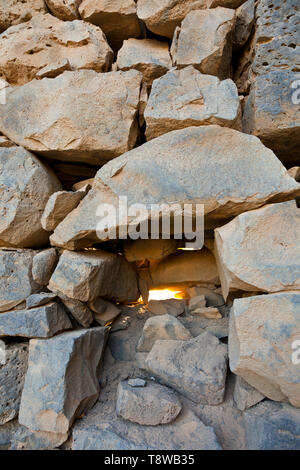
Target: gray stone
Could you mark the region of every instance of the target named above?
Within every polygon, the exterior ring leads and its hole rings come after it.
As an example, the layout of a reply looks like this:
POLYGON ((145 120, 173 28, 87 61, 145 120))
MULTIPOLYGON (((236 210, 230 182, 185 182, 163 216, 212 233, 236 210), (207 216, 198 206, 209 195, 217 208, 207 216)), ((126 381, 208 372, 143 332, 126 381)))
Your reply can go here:
POLYGON ((138 378, 134 379, 129 379, 128 381, 128 385, 131 387, 135 387, 133 388, 140 387, 144 387, 148 384, 147 383, 145 380, 138 378))
POLYGON ((34 431, 45 431, 53 433, 67 433, 76 418, 95 404, 99 394, 99 368, 108 330, 100 327, 87 330, 81 330, 62 334, 47 340, 31 340, 29 351, 29 365, 23 391, 19 415, 19 422, 34 431))
POLYGON ((142 425, 154 426, 169 423, 175 420, 182 408, 182 406, 175 393, 166 387, 158 384, 149 382, 146 387, 133 388, 125 381, 119 383, 117 392, 116 415, 126 420, 142 425))
POLYGON ((93 315, 91 311, 86 304, 78 300, 71 299, 59 293, 59 297, 66 308, 72 316, 82 327, 87 328, 92 324, 93 320, 93 315))
POLYGON ((233 395, 235 404, 239 410, 243 411, 255 405, 261 401, 266 397, 249 384, 242 378, 238 376, 235 376, 234 394, 233 395))
POLYGON ((153 314, 161 316, 162 315, 171 315, 176 317, 181 315, 185 312, 186 302, 187 301, 179 299, 173 298, 175 299, 157 300, 150 300, 147 306, 148 310, 153 314))
POLYGON ((26 370, 27 370, 28 348, 27 343, 13 343, 7 345, 5 349, 6 361, 2 366, 0 361, 0 426, 13 419, 18 415, 21 398, 21 395, 24 383, 26 370))
POLYGON ((71 323, 62 305, 58 303, 52 302, 45 305, 27 310, 13 310, 0 314, 0 336, 18 336, 32 338, 48 338, 55 335, 57 333, 72 328, 71 323))
POLYGON ((208 319, 220 319, 223 317, 222 316, 219 311, 218 308, 214 307, 201 307, 194 309, 191 313, 194 315, 200 316, 200 317, 208 319))
POLYGON ((85 195, 84 191, 71 192, 73 191, 60 191, 51 195, 47 203, 42 216, 41 221, 42 227, 47 231, 53 231, 56 227, 70 212, 76 208, 85 195))
POLYGON ((208 319, 193 315, 189 315, 191 316, 184 317, 180 320, 183 324, 190 332, 194 337, 199 336, 203 331, 207 331, 215 336, 220 339, 228 337, 229 318, 225 317, 216 319, 208 319))
POLYGON ((235 48, 240 48, 244 46, 249 38, 254 23, 255 17, 255 0, 248 0, 238 8, 236 12, 236 21, 233 39, 233 44, 235 48))
POLYGON ((107 324, 112 322, 120 315, 121 311, 117 306, 99 297, 98 298, 88 303, 89 307, 93 312, 94 319, 101 327, 107 324))
POLYGON ((206 299, 204 295, 199 295, 191 298, 188 302, 188 308, 190 312, 193 312, 195 309, 202 308, 206 307, 206 299))
POLYGON ((32 274, 34 281, 38 284, 45 287, 48 283, 58 261, 58 256, 57 252, 55 248, 50 248, 37 253, 33 259, 32 270, 32 274))
POLYGON ((124 249, 124 253, 126 258, 129 262, 145 260, 160 260, 173 253, 176 252, 178 245, 177 240, 150 239, 148 240, 139 239, 137 240, 126 240, 123 245, 124 249))
POLYGON ((180 341, 172 340, 162 341, 160 340, 156 341, 146 360, 147 370, 154 375, 163 383, 171 387, 194 402, 199 403, 215 405, 221 404, 224 398, 226 374, 227 370, 227 347, 223 344, 214 336, 206 332, 204 332, 197 337, 187 341, 180 341))
POLYGON ((33 294, 29 296, 26 300, 26 308, 29 309, 35 307, 43 306, 44 305, 52 301, 56 300, 57 296, 55 294, 48 292, 50 293, 43 293, 33 294))

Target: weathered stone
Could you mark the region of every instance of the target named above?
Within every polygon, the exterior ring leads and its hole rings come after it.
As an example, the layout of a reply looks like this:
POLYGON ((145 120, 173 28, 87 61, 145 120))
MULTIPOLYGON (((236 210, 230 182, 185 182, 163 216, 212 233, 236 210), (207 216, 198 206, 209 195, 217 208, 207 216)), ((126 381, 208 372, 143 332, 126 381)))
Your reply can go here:
POLYGON ((85 328, 87 328, 91 325, 93 321, 93 317, 92 313, 86 304, 77 300, 71 299, 59 293, 59 296, 62 302, 66 308, 71 314, 74 319, 82 326, 85 328))
POLYGON ((215 319, 209 319, 194 315, 190 315, 182 318, 181 321, 183 324, 190 332, 194 337, 198 336, 205 331, 212 334, 219 339, 228 337, 228 327, 229 321, 228 317, 219 318, 215 319))
POLYGON ((129 150, 135 145, 137 136, 137 128, 135 124, 135 120, 138 110, 142 75, 133 69, 127 72, 115 72, 99 74, 92 70, 81 70, 73 72, 67 71, 53 79, 35 80, 20 87, 8 88, 6 104, 2 105, 3 111, 0 116, 0 130, 16 143, 42 155, 59 160, 100 164, 129 150), (15 115, 18 108, 18 116, 22 116, 21 122, 15 115), (39 119, 42 113, 43 120, 39 119), (40 99, 44 96, 45 100, 40 99))
POLYGON ((164 315, 166 314, 171 315, 176 317, 184 313, 185 312, 186 302, 187 301, 179 299, 173 298, 175 299, 157 300, 150 300, 147 306, 149 311, 154 314, 157 315, 164 315))
POLYGON ((40 162, 38 158, 21 147, 12 147, 8 148, 0 148, 0 246, 25 247, 27 248, 43 246, 48 240, 48 234, 43 229, 41 225, 40 219, 48 199, 52 193, 61 189, 61 185, 58 179, 50 169, 40 162))
POLYGON ((162 2, 158 2, 154 0, 138 0, 137 5, 137 12, 138 16, 146 25, 149 30, 156 34, 170 38, 172 38, 176 26, 179 26, 182 21, 190 11, 195 10, 202 9, 207 7, 207 0, 166 0, 162 2))
POLYGON ((249 384, 242 378, 238 376, 235 376, 234 392, 233 397, 234 395, 234 402, 238 409, 242 411, 255 405, 261 401, 266 397, 249 384))
POLYGON ((94 300, 89 302, 88 304, 90 308, 94 313, 93 315, 95 320, 99 325, 103 326, 113 321, 122 311, 115 305, 99 297, 94 300))
POLYGON ((79 15, 78 8, 82 0, 45 0, 46 4, 53 15, 62 20, 67 21, 71 21, 77 19, 79 19, 79 15))
POLYGON ((58 261, 58 256, 57 252, 55 248, 51 248, 39 252, 34 256, 32 266, 32 276, 34 281, 38 284, 42 286, 46 286, 47 285, 54 270, 58 261))
POLYGON ((215 75, 221 79, 230 78, 230 73, 232 53, 232 39, 235 22, 235 14, 234 10, 219 7, 211 10, 199 10, 190 12, 182 22, 181 27, 176 29, 172 43, 171 54, 173 58, 173 62, 179 69, 187 66, 192 65, 201 72, 205 74, 215 75))
POLYGON ((210 124, 216 124, 227 127, 239 129, 241 126, 241 111, 237 87, 231 79, 221 81, 215 76, 202 74, 192 66, 190 66, 180 70, 173 69, 165 75, 153 83, 152 90, 144 114, 147 126, 146 131, 147 141, 173 130, 185 128, 191 126, 198 126, 210 124))
POLYGON ((50 293, 43 293, 33 294, 29 296, 26 300, 26 308, 29 309, 34 307, 38 307, 46 304, 52 301, 56 300, 57 295, 52 293, 48 292, 50 293))
POLYGON ((156 317, 152 317, 146 320, 143 330, 142 335, 138 343, 137 347, 137 351, 142 352, 149 352, 157 340, 180 340, 182 341, 191 339, 193 337, 190 333, 183 325, 178 319, 171 315, 167 314, 160 316, 156 317))
POLYGON ((135 387, 133 388, 140 387, 144 387, 148 384, 147 383, 146 381, 142 379, 137 378, 135 379, 129 379, 128 381, 128 385, 131 387, 135 387))
POLYGON ((0 312, 9 310, 21 303, 29 296, 33 293, 38 292, 40 288, 33 279, 32 274, 32 261, 36 252, 32 250, 8 250, 0 250, 0 312))
POLYGON ((299 411, 288 404, 277 403, 268 400, 263 402, 248 410, 243 414, 244 420, 244 425, 246 436, 246 448, 249 450, 298 450, 300 445, 300 418, 299 411))
POLYGON ((11 141, 6 137, 1 135, 0 135, 0 148, 6 148, 13 147, 16 145, 11 141))
POLYGON ((79 191, 86 187, 91 188, 94 180, 94 178, 89 178, 91 179, 84 180, 77 183, 72 186, 73 191, 79 191))
POLYGON ((0 32, 4 31, 11 26, 26 22, 31 19, 35 15, 41 13, 46 13, 47 9, 45 5, 44 0, 22 0, 21 2, 17 0, 0 0, 0 32))
POLYGON ((250 297, 242 299, 235 299, 231 311, 229 337, 229 349, 230 367, 233 372, 243 378, 251 385, 267 397, 276 401, 288 401, 296 407, 300 407, 300 384, 299 367, 293 359, 293 354, 297 355, 297 350, 293 352, 293 341, 299 338, 300 319, 299 315, 300 309, 300 294, 295 291, 250 297))
POLYGON ((0 35, 0 45, 2 53, 0 59, 0 75, 13 85, 22 85, 34 79, 38 71, 61 59, 68 59, 72 70, 87 69, 92 69, 98 72, 105 72, 109 70, 113 58, 113 54, 102 31, 98 28, 82 21, 64 22, 48 14, 34 16, 30 21, 11 28, 0 35))
POLYGON ((137 300, 139 296, 136 274, 132 267, 123 256, 117 255, 100 250, 94 251, 73 252, 64 251, 61 256, 57 266, 50 280, 48 288, 52 291, 59 294, 61 293, 69 298, 85 302, 94 300, 98 297, 106 297, 120 302, 137 300))
POLYGON ((47 203, 42 216, 41 221, 42 227, 47 231, 53 231, 56 227, 70 212, 76 208, 85 195, 83 191, 71 192, 73 191, 60 191, 51 195, 47 203))
POLYGON ((227 370, 227 347, 223 344, 214 336, 206 332, 204 332, 197 337, 187 341, 165 340, 160 340, 156 341, 145 362, 148 371, 157 377, 160 381, 173 388, 180 393, 196 403, 215 405, 221 404, 224 398, 226 374, 227 370))
POLYGON ((0 336, 18 336, 32 338, 48 338, 53 336, 57 333, 72 328, 71 323, 62 305, 54 302, 52 302, 45 305, 27 310, 13 310, 0 314, 0 336))
POLYGON ((147 240, 140 239, 136 240, 126 240, 124 243, 124 253, 126 258, 129 262, 145 260, 145 259, 152 260, 160 260, 173 253, 176 252, 178 245, 177 241, 172 239, 168 240, 159 239, 157 240, 151 239, 147 240))
POLYGON ((52 63, 49 65, 47 65, 43 68, 38 71, 35 78, 39 79, 46 78, 55 78, 66 70, 71 71, 72 69, 68 59, 63 59, 59 61, 52 63))
POLYGON ((233 39, 233 44, 235 48, 240 48, 244 46, 249 38, 254 23, 255 15, 255 0, 248 0, 238 8, 236 12, 236 22, 233 39))
POLYGON ((122 45, 123 41, 129 38, 140 37, 141 31, 136 11, 136 4, 134 0, 96 0, 83 0, 79 8, 81 18, 96 25, 100 26, 108 39, 111 46, 115 49, 119 49, 122 45))
POLYGON ((204 295, 199 295, 191 298, 188 303, 188 308, 190 312, 192 312, 196 309, 206 307, 206 299, 204 295))
POLYGON ((148 86, 152 85, 153 80, 157 79, 166 73, 172 66, 168 43, 159 41, 152 39, 136 39, 132 38, 124 41, 122 48, 119 50, 117 58, 117 68, 124 71, 131 69, 139 70, 143 75, 143 80, 148 86))
POLYGON ((300 213, 294 201, 284 203, 268 205, 262 208, 240 215, 226 225, 215 230, 216 252, 222 286, 223 295, 226 299, 229 292, 234 290, 274 292, 286 290, 300 290, 300 250, 298 234, 300 229, 300 213))
POLYGON ((211 125, 189 128, 171 132, 152 140, 137 148, 106 164, 98 171, 92 189, 75 210, 70 213, 56 229, 50 239, 52 244, 70 249, 79 249, 110 238, 115 238, 116 229, 119 225, 112 211, 105 221, 106 230, 99 230, 99 222, 95 216, 99 204, 112 204, 118 211, 119 205, 119 196, 126 196, 128 204, 143 203, 150 209, 152 204, 170 204, 195 203, 204 204, 205 220, 207 226, 219 226, 224 220, 272 201, 277 202, 292 199, 300 194, 300 185, 288 175, 286 170, 272 152, 264 147, 258 139, 231 129, 211 125))
POLYGON ((4 365, 0 365, 0 426, 15 418, 18 414, 23 386, 27 367, 28 351, 28 345, 25 343, 14 343, 6 345, 6 361, 4 365))
POLYGON ((208 319, 215 319, 222 318, 222 316, 217 308, 213 307, 201 307, 194 309, 191 313, 194 315, 200 316, 200 317, 208 319))
POLYGON ((126 420, 143 425, 153 426, 170 423, 176 419, 182 408, 182 406, 174 391, 164 386, 149 382, 146 387, 133 388, 125 381, 119 383, 117 391, 116 414, 126 420))
POLYGON ((191 287, 186 288, 186 294, 190 296, 191 299, 198 296, 204 295, 207 303, 206 305, 209 306, 220 307, 224 306, 225 302, 225 301, 222 295, 209 288, 201 286, 195 286, 191 287))
POLYGON ((25 380, 19 415, 19 422, 33 430, 60 433, 66 433, 76 418, 93 406, 97 400, 99 393, 99 367, 106 341, 107 329, 99 327, 87 330, 82 330, 61 334, 47 340, 31 340, 29 350, 29 365, 25 380))

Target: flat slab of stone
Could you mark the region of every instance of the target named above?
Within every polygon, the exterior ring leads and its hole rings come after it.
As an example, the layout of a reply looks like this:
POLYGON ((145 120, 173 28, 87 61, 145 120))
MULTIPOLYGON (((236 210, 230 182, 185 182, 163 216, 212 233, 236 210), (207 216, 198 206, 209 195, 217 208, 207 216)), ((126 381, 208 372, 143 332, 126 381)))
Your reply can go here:
POLYGON ((28 309, 41 306, 46 304, 52 301, 56 300, 57 296, 55 294, 48 292, 50 293, 43 293, 33 294, 29 296, 26 300, 26 308, 28 309))

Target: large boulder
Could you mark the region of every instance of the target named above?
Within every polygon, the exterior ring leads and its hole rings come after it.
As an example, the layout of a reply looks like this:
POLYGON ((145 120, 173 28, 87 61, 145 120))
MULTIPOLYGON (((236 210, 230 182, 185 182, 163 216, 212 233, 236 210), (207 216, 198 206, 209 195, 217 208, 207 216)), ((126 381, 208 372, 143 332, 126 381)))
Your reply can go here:
POLYGON ((54 173, 35 156, 21 147, 0 148, 0 245, 8 247, 24 247, 28 248, 44 246, 48 240, 48 234, 42 227, 40 220, 48 200, 51 194, 61 189, 61 185, 54 173))
POLYGON ((45 0, 46 4, 53 15, 62 20, 67 21, 71 21, 77 19, 79 19, 79 15, 78 8, 82 0, 45 0))
POLYGON ((96 175, 92 189, 75 210, 71 212, 55 230, 50 239, 52 244, 70 249, 76 249, 93 245, 101 240, 107 240, 111 232, 113 239, 118 224, 113 209, 105 220, 107 231, 99 228, 99 218, 94 216, 101 204, 111 204, 117 211, 120 203, 119 196, 126 196, 128 205, 143 203, 150 210, 152 204, 198 203, 204 205, 205 221, 208 225, 216 227, 224 220, 272 201, 277 202, 292 199, 300 194, 300 185, 289 175, 284 167, 271 151, 263 146, 259 139, 231 129, 212 125, 208 126, 193 127, 171 132, 152 140, 112 161, 103 166, 96 175))
POLYGON ((184 341, 174 340, 157 340, 152 348, 145 361, 145 366, 147 370, 163 383, 171 387, 194 402, 204 404, 217 405, 223 402, 225 390, 225 385, 227 369, 227 346, 223 344, 214 336, 206 332, 204 332, 194 339, 184 341))
POLYGON ((234 10, 219 7, 211 10, 199 10, 190 12, 183 21, 180 28, 177 28, 174 34, 171 50, 174 65, 181 68, 192 65, 200 71, 205 74, 215 75, 222 79, 230 77, 232 53, 232 40, 235 23, 235 14, 234 10))
POLYGON ((251 385, 270 399, 277 401, 288 401, 296 407, 300 407, 300 382, 299 365, 293 360, 294 348, 294 342, 299 338, 300 320, 299 314, 300 310, 300 293, 294 292, 286 292, 274 294, 263 295, 234 300, 230 317, 229 340, 229 351, 230 367, 233 372, 243 378, 251 385))
POLYGON ((135 38, 140 36, 141 30, 136 11, 137 8, 135 0, 83 0, 79 8, 79 12, 82 19, 96 25, 100 26, 108 39, 109 43, 113 49, 119 49, 122 45, 123 41, 129 38, 135 38))
POLYGON ((223 297, 227 298, 229 292, 235 290, 273 292, 296 289, 300 291, 300 247, 299 242, 300 220, 300 212, 294 200, 285 203, 268 205, 256 210, 241 214, 223 227, 215 229, 215 237, 217 261, 222 285, 223 297))
POLYGON ((71 69, 93 69, 98 72, 107 72, 111 64, 113 54, 102 31, 98 28, 81 21, 65 22, 58 19, 49 14, 34 16, 30 21, 9 29, 0 36, 1 55, 0 60, 0 75, 13 85, 23 85, 36 77, 37 73, 46 67, 63 59, 68 59, 71 69))
POLYGON ((98 297, 106 297, 120 302, 137 300, 139 296, 136 273, 132 267, 123 256, 106 252, 102 250, 93 251, 72 252, 64 250, 49 283, 48 288, 59 295, 60 293, 72 299, 78 300, 85 302, 94 300, 98 297))
POLYGON ((140 87, 142 76, 139 72, 132 70, 125 72, 114 72, 99 74, 92 70, 82 70, 74 72, 68 71, 53 79, 45 78, 41 80, 35 80, 20 87, 15 87, 8 89, 6 103, 0 116, 0 129, 16 143, 47 157, 65 161, 84 162, 98 165, 127 151, 134 147, 137 137, 137 127, 134 121, 137 115, 140 97, 140 87))
POLYGON ((62 334, 47 340, 31 340, 29 350, 29 365, 22 395, 19 416, 19 422, 34 431, 47 431, 53 433, 67 433, 76 418, 94 405, 98 398, 99 392, 99 370, 108 330, 100 327, 87 330, 81 330, 62 334))
POLYGON ((22 0, 21 2, 17 0, 0 0, 0 32, 4 31, 11 26, 26 22, 31 19, 35 15, 42 13, 46 13, 47 9, 44 0, 22 0))
POLYGON ((207 0, 166 0, 159 2, 152 0, 138 0, 137 5, 137 12, 138 16, 146 25, 149 30, 156 34, 170 38, 172 39, 175 28, 180 25, 181 22, 189 12, 193 10, 204 9, 207 7, 207 0))
POLYGON ((150 96, 144 114, 147 126, 146 133, 147 141, 173 130, 185 128, 191 126, 198 126, 212 124, 216 124, 227 127, 238 129, 241 127, 241 116, 240 103, 237 88, 233 81, 229 79, 221 81, 215 76, 202 74, 192 66, 179 70, 173 69, 159 79, 155 80, 153 84, 150 96))

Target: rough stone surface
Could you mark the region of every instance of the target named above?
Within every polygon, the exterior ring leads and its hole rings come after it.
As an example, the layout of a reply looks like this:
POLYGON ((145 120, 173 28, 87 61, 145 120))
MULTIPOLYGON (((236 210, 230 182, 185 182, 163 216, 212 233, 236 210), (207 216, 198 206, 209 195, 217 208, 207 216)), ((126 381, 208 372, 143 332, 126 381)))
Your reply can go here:
POLYGON ((131 265, 122 256, 110 253, 100 250, 95 251, 71 252, 65 250, 60 257, 58 264, 51 278, 48 286, 50 290, 56 293, 61 293, 69 298, 85 302, 93 300, 100 296, 109 298, 120 302, 137 300, 139 296, 136 274, 131 265))
POLYGON ((206 307, 206 299, 204 295, 200 295, 191 297, 188 303, 188 308, 190 312, 192 312, 197 309, 206 307))
POLYGON ((300 407, 300 384, 299 367, 293 360, 293 354, 297 355, 297 351, 293 351, 293 343, 300 335, 300 294, 295 291, 250 297, 242 299, 235 299, 230 315, 229 346, 230 367, 233 372, 243 378, 251 385, 267 397, 276 401, 289 401, 294 407, 300 407))
POLYGON ((227 347, 223 344, 214 336, 206 332, 204 332, 197 337, 187 341, 165 340, 160 340, 156 341, 145 362, 148 371, 154 375, 162 382, 171 387, 194 402, 198 403, 216 405, 221 404, 224 398, 226 374, 227 370, 227 347))
POLYGON ((266 397, 258 391, 249 384, 242 378, 238 376, 235 377, 234 393, 233 395, 235 404, 239 410, 243 411, 255 405, 261 401, 266 397))
POLYGON ((19 24, 25 22, 29 20, 35 15, 41 13, 46 13, 47 10, 45 5, 44 0, 22 0, 21 2, 17 0, 0 0, 0 32, 2 32, 11 26, 19 24))
POLYGON ((142 352, 150 352, 153 346, 157 340, 180 340, 182 341, 191 339, 192 337, 191 333, 187 330, 179 320, 171 315, 165 313, 165 315, 149 318, 145 323, 143 329, 142 335, 138 343, 137 347, 137 351, 142 352))
POLYGON ((129 379, 128 381, 128 385, 131 387, 135 387, 133 388, 140 387, 144 387, 148 384, 147 383, 146 381, 142 379, 137 378, 135 379, 129 379))
POLYGON ((229 292, 233 290, 275 292, 287 290, 300 290, 300 250, 298 234, 300 229, 300 212, 294 201, 284 203, 268 205, 262 208, 240 215, 226 225, 215 230, 216 250, 224 298, 227 298, 229 292))
POLYGON ((217 308, 213 307, 201 307, 197 308, 191 312, 194 315, 200 316, 200 317, 208 319, 215 319, 222 318, 222 316, 217 308))
POLYGON ((219 7, 211 10, 199 10, 190 12, 182 22, 181 27, 175 30, 171 51, 174 65, 181 68, 192 65, 204 74, 216 75, 221 79, 230 77, 230 72, 232 53, 232 39, 235 22, 235 14, 234 10, 219 7))
POLYGON ((39 252, 34 256, 32 264, 32 275, 33 279, 38 285, 45 286, 47 285, 53 272, 58 261, 58 256, 56 248, 48 248, 50 249, 43 250, 39 252))
POLYGON ((152 85, 153 80, 157 79, 163 75, 172 67, 172 63, 169 51, 168 43, 167 43, 152 39, 136 39, 132 38, 124 41, 122 48, 119 50, 117 58, 117 68, 124 71, 131 69, 135 69, 139 71, 143 74, 143 79, 148 86, 152 85))
POLYGON ((174 298, 176 299, 156 300, 150 300, 148 304, 148 308, 150 312, 156 315, 164 315, 166 314, 171 315, 176 317, 184 313, 185 312, 186 302, 185 300, 178 299, 174 298))
POLYGON ((99 367, 106 339, 107 330, 101 327, 65 333, 48 340, 31 340, 29 350, 29 365, 23 391, 19 415, 19 422, 32 430, 56 433, 67 433, 74 420, 85 411, 91 408, 97 400, 99 392, 99 367))
POLYGON ((34 307, 38 307, 46 304, 50 302, 55 300, 57 296, 55 294, 48 292, 50 293, 43 293, 33 294, 29 296, 26 300, 26 308, 29 309, 34 307))
POLYGON ((2 132, 18 144, 47 157, 65 161, 84 162, 98 165, 131 149, 136 144, 137 132, 135 121, 139 105, 140 87, 142 76, 139 72, 132 70, 125 72, 113 72, 100 74, 92 70, 81 70, 73 72, 67 71, 53 79, 35 80, 20 87, 11 87, 7 93, 7 99, 0 117, 0 128, 2 132))
POLYGON ((28 351, 28 345, 25 343, 13 343, 6 346, 6 361, 4 365, 0 365, 0 426, 15 418, 18 414, 23 386, 27 367, 28 351))
POLYGON ((165 240, 161 239, 155 240, 150 239, 148 240, 139 239, 137 240, 127 240, 124 244, 124 253, 126 258, 129 262, 145 260, 160 260, 173 253, 176 252, 178 244, 176 240, 165 240))
POLYGON ((71 314, 72 316, 82 327, 87 328, 91 325, 93 321, 93 317, 92 313, 86 304, 77 300, 71 299, 59 293, 59 296, 62 302, 66 308, 71 314))
POLYGON ((60 222, 73 210, 77 207, 79 203, 85 195, 83 191, 71 192, 73 191, 60 191, 51 195, 47 203, 42 216, 41 221, 42 227, 47 231, 53 231, 60 222))
POLYGON ((99 325, 104 326, 105 324, 113 322, 114 319, 119 316, 121 310, 115 305, 99 297, 98 298, 88 303, 89 306, 93 312, 93 316, 95 320, 99 325))
POLYGON ((181 404, 174 391, 164 386, 154 383, 148 383, 146 387, 133 388, 124 381, 119 384, 117 392, 116 415, 126 420, 143 425, 147 425, 154 426, 162 424, 167 424, 175 420, 182 408, 181 404))
POLYGON ((123 41, 129 38, 139 37, 141 33, 141 30, 136 12, 136 4, 134 0, 83 0, 79 8, 81 18, 96 25, 100 26, 108 39, 110 45, 115 49, 119 49, 122 45, 123 41))
POLYGON ((68 59, 72 70, 87 69, 92 69, 98 72, 106 72, 110 67, 113 54, 102 31, 98 28, 82 21, 64 22, 48 14, 34 16, 30 21, 11 28, 0 35, 1 56, 0 61, 0 75, 13 85, 22 85, 34 79, 38 71, 61 59, 68 59))
POLYGON ((61 185, 58 179, 50 169, 40 162, 38 158, 23 148, 19 147, 11 147, 9 148, 0 148, 0 245, 3 246, 34 248, 42 246, 48 241, 48 235, 43 229, 41 225, 40 219, 49 197, 52 193, 61 189, 61 185))
POLYGON ((154 82, 144 115, 147 127, 146 132, 147 141, 173 130, 185 128, 191 126, 197 126, 213 124, 239 129, 241 126, 241 114, 239 98, 237 88, 233 81, 229 79, 221 81, 215 76, 202 74, 192 66, 179 70, 173 69, 162 77, 154 82))
POLYGON ((0 336, 16 336, 32 338, 48 338, 53 336, 57 333, 71 328, 72 326, 63 306, 55 302, 51 302, 46 305, 26 310, 13 310, 5 313, 1 313, 0 318, 0 336))
POLYGON ((235 48, 240 48, 244 46, 249 38, 254 23, 255 17, 255 0, 248 0, 238 8, 236 12, 236 22, 233 39, 233 43, 235 48))
POLYGON ((299 411, 288 404, 278 403, 269 400, 263 402, 248 410, 244 414, 244 424, 246 435, 246 446, 248 450, 298 450, 300 445, 300 418, 299 411))
POLYGON ((113 214, 105 219, 107 230, 97 230, 98 220, 94 215, 100 203, 112 203, 117 210, 119 206, 119 196, 127 196, 129 206, 134 203, 144 203, 148 209, 151 204, 200 203, 204 204, 205 222, 212 226, 221 225, 220 221, 258 207, 271 201, 276 202, 292 199, 300 194, 300 185, 288 175, 285 168, 270 150, 265 148, 257 138, 234 130, 211 125, 211 126, 192 127, 185 129, 171 132, 152 140, 141 146, 104 165, 97 173, 92 189, 75 210, 70 213, 56 229, 50 239, 52 244, 70 249, 77 249, 99 243, 99 239, 107 240, 109 235, 115 233, 117 224, 113 214))
POLYGON ((71 21, 77 19, 79 19, 79 15, 78 8, 82 0, 45 0, 46 4, 53 15, 62 20, 67 21, 71 21))

